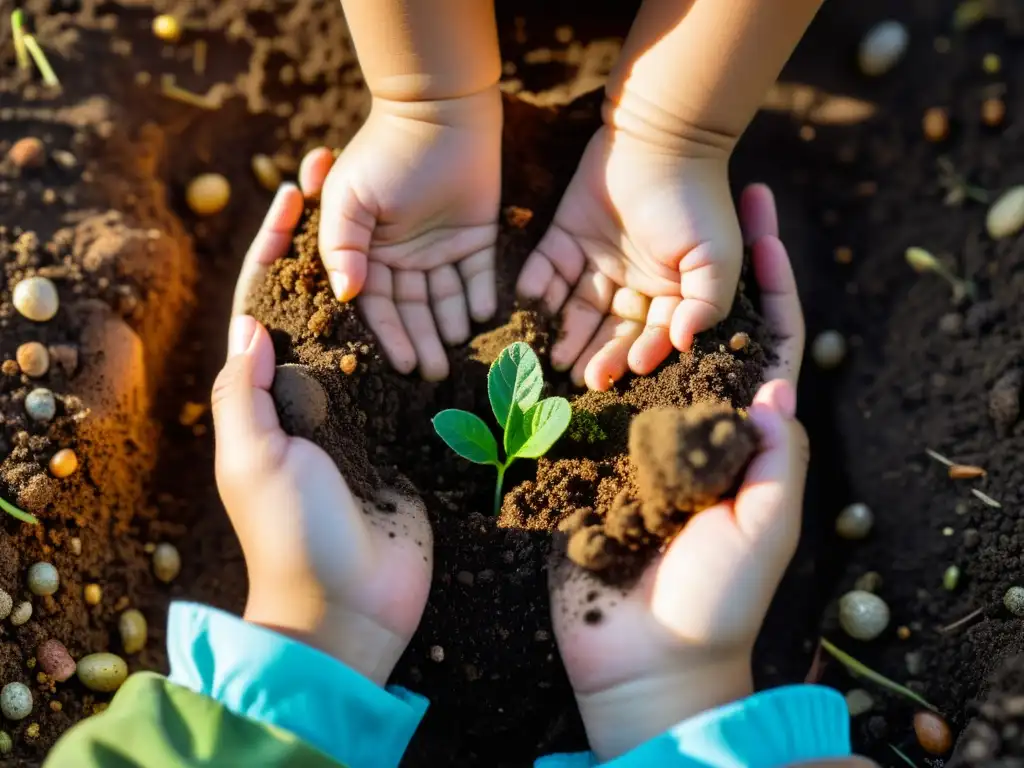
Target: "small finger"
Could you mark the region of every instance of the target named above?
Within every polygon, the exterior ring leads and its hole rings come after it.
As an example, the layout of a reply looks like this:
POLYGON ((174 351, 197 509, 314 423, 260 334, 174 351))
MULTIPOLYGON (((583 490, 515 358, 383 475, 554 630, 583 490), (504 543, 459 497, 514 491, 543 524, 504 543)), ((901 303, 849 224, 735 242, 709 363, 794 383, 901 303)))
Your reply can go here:
POLYGON ((805 326, 794 273, 784 245, 773 235, 766 235, 752 245, 752 261, 755 275, 761 294, 761 308, 770 329, 779 340, 776 350, 777 362, 767 374, 767 378, 785 378, 795 386, 798 378, 805 340, 805 326))
POLYGON ((673 349, 669 331, 673 313, 682 301, 679 297, 660 296, 652 299, 649 307, 644 330, 630 348, 628 359, 630 370, 639 375, 647 375, 663 362, 673 349))
POLYGON ((458 268, 464 283, 470 317, 477 322, 485 322, 491 319, 497 310, 496 276, 495 265, 495 249, 490 247, 465 258, 459 262, 458 268))
POLYGON ((308 152, 301 161, 298 175, 298 179, 303 195, 308 199, 314 199, 320 196, 326 178, 334 161, 334 156, 331 150, 325 147, 319 147, 308 152))
POLYGON ((552 366, 557 370, 565 370, 571 367, 599 327, 610 307, 615 287, 613 283, 600 273, 588 270, 581 277, 572 295, 568 300, 563 311, 561 335, 552 348, 551 358, 552 366))
POLYGON ((741 195, 739 204, 741 228, 743 232, 745 244, 749 246, 767 235, 779 237, 778 218, 774 196, 770 188, 766 185, 758 183, 747 186, 741 195))
POLYGON ((286 254, 291 246, 294 230, 302 215, 304 207, 302 196, 294 184, 286 183, 279 187, 258 232, 246 254, 237 280, 232 303, 232 316, 244 313, 246 304, 251 293, 263 279, 269 265, 286 254))
POLYGON ((332 170, 323 189, 320 224, 318 239, 319 250, 333 292, 338 300, 344 302, 352 300, 362 291, 368 274, 368 255, 376 220, 372 212, 368 211, 346 184, 346 180, 332 170))
POLYGON ((673 344, 681 351, 689 351, 696 334, 710 328, 727 316, 734 297, 742 263, 742 255, 738 243, 736 253, 720 253, 710 243, 703 243, 687 253, 680 263, 680 293, 683 300, 674 313, 670 333, 673 344))
MULTIPOLYGON (((551 282, 555 276, 560 276, 568 286, 574 286, 580 278, 586 265, 586 257, 576 240, 567 232, 553 223, 525 263, 518 279, 516 289, 519 296, 528 300, 536 300, 546 296, 551 282)), ((556 312, 561 306, 548 303, 547 308, 549 312, 556 312)))
POLYGON ((570 292, 570 286, 561 276, 556 273, 552 278, 542 299, 542 304, 547 311, 552 314, 556 313, 564 304, 570 292))
POLYGON ((541 252, 535 251, 530 254, 525 262, 517 280, 516 289, 517 295, 526 300, 537 300, 542 298, 545 294, 551 281, 557 274, 553 265, 541 252))
POLYGON ((396 306, 400 317, 415 350, 421 377, 428 381, 440 381, 448 376, 448 360, 428 303, 429 295, 426 275, 422 272, 398 271, 394 277, 396 306))
POLYGON ((606 391, 628 371, 628 354, 632 345, 642 332, 644 327, 642 322, 622 319, 610 314, 604 320, 600 328, 573 367, 571 377, 574 383, 581 386, 585 383, 588 388, 597 391, 606 391))
POLYGON ((429 294, 434 315, 441 337, 447 345, 453 345, 465 342, 470 336, 470 325, 465 292, 457 270, 451 264, 433 269, 427 274, 429 294))
POLYGON ((670 336, 673 346, 680 351, 690 351, 696 334, 713 326, 724 316, 721 310, 716 306, 698 298, 683 298, 674 311, 670 327, 670 336))
POLYGON ((370 267, 365 289, 356 302, 370 330, 374 334, 391 366, 402 374, 409 374, 416 368, 417 358, 413 345, 404 326, 394 299, 392 274, 390 269, 381 264, 373 263, 370 267))

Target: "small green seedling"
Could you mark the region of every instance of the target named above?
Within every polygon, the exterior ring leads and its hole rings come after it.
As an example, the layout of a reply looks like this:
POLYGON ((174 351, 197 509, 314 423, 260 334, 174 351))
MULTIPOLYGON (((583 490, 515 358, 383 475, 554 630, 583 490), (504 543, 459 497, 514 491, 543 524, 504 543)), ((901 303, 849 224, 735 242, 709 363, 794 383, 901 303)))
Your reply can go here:
POLYGON ((921 274, 931 272, 940 276, 950 284, 953 290, 953 300, 956 305, 968 298, 973 298, 976 294, 976 287, 972 281, 960 279, 956 276, 928 251, 919 247, 908 247, 905 253, 906 260, 913 270, 921 274))
POLYGON ((553 446, 569 425, 572 409, 565 397, 540 398, 544 382, 539 358, 525 342, 515 342, 503 350, 488 371, 488 394, 494 417, 503 431, 504 462, 500 459, 496 440, 485 422, 474 414, 456 409, 447 409, 437 414, 432 421, 436 433, 458 455, 474 463, 495 466, 498 471, 494 500, 494 514, 500 511, 504 476, 508 467, 518 458, 539 459, 553 446))
POLYGON ((15 518, 23 522, 31 524, 38 524, 38 519, 32 515, 20 509, 4 499, 0 496, 0 509, 15 518))
POLYGON ((24 70, 30 69, 31 65, 29 54, 24 39, 25 35, 24 28, 24 15, 22 9, 15 9, 11 15, 11 26, 14 46, 19 69, 24 70))

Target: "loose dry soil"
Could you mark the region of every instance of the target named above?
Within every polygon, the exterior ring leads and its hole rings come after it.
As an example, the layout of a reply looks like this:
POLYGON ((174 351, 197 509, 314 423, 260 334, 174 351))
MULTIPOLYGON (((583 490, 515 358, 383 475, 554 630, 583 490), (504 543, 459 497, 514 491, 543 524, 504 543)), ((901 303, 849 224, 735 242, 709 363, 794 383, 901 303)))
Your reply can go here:
MULTIPOLYGON (((0 21, 0 158, 17 139, 35 135, 46 144, 46 162, 33 170, 0 162, 0 359, 13 362, 18 345, 35 339, 52 348, 48 374, 32 381, 6 361, 0 379, 0 492, 43 518, 39 529, 5 519, 0 540, 0 588, 26 600, 25 570, 38 559, 54 562, 63 580, 55 599, 33 598, 35 616, 21 628, 0 623, 0 682, 26 681, 37 695, 31 718, 1 725, 16 741, 11 765, 38 765, 61 732, 105 701, 77 684, 38 682, 32 662, 40 641, 56 637, 75 654, 118 649, 116 615, 130 605, 149 618, 150 642, 131 667, 164 669, 164 623, 169 599, 190 598, 238 611, 247 590, 240 550, 214 494, 209 416, 201 409, 220 363, 233 276, 270 198, 248 167, 253 153, 270 154, 287 177, 305 150, 322 143, 341 148, 356 130, 368 104, 338 3, 313 1, 123 2, 29 0, 22 4, 64 87, 53 93, 16 69, 6 15, 0 21), (46 274, 58 284, 62 310, 50 323, 32 324, 12 312, 9 289, 29 274, 46 274), (219 171, 233 183, 226 211, 199 221, 184 206, 184 185, 194 174, 219 171), (183 572, 169 588, 152 579, 146 543, 173 541, 183 554, 183 572), (59 414, 47 428, 29 423, 22 413, 25 394, 39 384, 57 393, 59 414), (185 12, 189 28, 175 47, 155 42, 148 27, 159 12, 185 12), (72 446, 83 464, 70 480, 55 480, 45 470, 51 454, 72 446), (164 75, 205 99, 203 106, 184 104, 160 93, 164 75), (93 608, 81 598, 84 584, 100 583, 104 600, 93 608)), ((1000 596, 1022 575, 1021 456, 1024 428, 1003 404, 990 416, 990 397, 1013 405, 1024 368, 1022 240, 989 241, 979 203, 947 204, 938 162, 943 157, 972 184, 996 192, 1022 181, 1024 110, 1014 93, 1024 73, 1018 6, 1001 0, 986 3, 995 15, 967 30, 953 30, 954 2, 828 1, 741 144, 732 167, 736 189, 754 179, 773 184, 812 332, 837 327, 851 343, 846 364, 828 376, 806 367, 799 399, 814 451, 801 547, 769 615, 754 658, 759 686, 804 679, 820 632, 880 671, 919 690, 945 713, 957 734, 974 718, 958 748, 964 764, 981 765, 988 755, 1020 757, 1020 666, 1001 666, 1024 649, 1022 621, 1003 610, 1000 596), (829 605, 868 570, 879 571, 894 621, 881 639, 861 645, 839 634, 829 605), (872 24, 894 14, 911 29, 908 56, 886 77, 868 81, 854 67, 857 41, 872 24), (925 246, 980 288, 977 302, 957 308, 941 279, 913 274, 901 256, 909 245, 925 246), (870 504, 878 521, 868 541, 844 543, 833 534, 834 514, 851 500, 870 504), (924 448, 988 469, 981 481, 951 481, 924 448), (952 129, 942 142, 924 140, 921 114, 935 106, 947 108, 952 129), (1003 98, 1007 114, 996 127, 982 124, 981 103, 1003 98), (956 590, 942 589, 942 573, 952 563, 963 571, 956 590), (951 632, 936 629, 980 609, 980 614, 951 632), (986 53, 1000 55, 999 73, 981 68, 986 53), (970 494, 972 486, 1002 503, 994 509, 970 494)), ((311 210, 294 259, 274 273, 280 291, 258 310, 275 328, 280 361, 305 363, 326 387, 331 408, 323 439, 357 491, 406 473, 424 494, 437 534, 434 585, 424 622, 395 679, 431 696, 434 704, 409 753, 408 765, 525 765, 540 752, 581 747, 582 733, 550 632, 543 569, 553 530, 566 518, 592 523, 637 481, 626 456, 628 416, 653 407, 706 400, 749 403, 770 348, 748 295, 723 327, 701 338, 697 354, 672 360, 657 375, 575 401, 580 418, 548 458, 514 467, 500 518, 488 516, 493 479, 487 470, 455 459, 430 431, 429 416, 447 405, 486 413, 485 366, 511 339, 527 340, 543 355, 555 329, 530 311, 511 314, 511 280, 549 218, 596 119, 593 98, 574 99, 601 83, 633 10, 607 0, 596 3, 499 3, 508 105, 502 233, 502 325, 486 329, 455 357, 451 381, 429 386, 388 373, 355 315, 328 302, 310 246, 317 216, 311 210), (739 329, 755 342, 739 355, 723 345, 739 329), (351 376, 340 371, 345 353, 359 360, 351 376)), ((876 708, 854 720, 855 743, 885 765, 895 764, 890 742, 920 762, 907 703, 875 689, 876 708)), ((857 685, 832 663, 823 680, 844 689, 857 685)), ((574 396, 562 378, 548 376, 553 392, 574 396)))

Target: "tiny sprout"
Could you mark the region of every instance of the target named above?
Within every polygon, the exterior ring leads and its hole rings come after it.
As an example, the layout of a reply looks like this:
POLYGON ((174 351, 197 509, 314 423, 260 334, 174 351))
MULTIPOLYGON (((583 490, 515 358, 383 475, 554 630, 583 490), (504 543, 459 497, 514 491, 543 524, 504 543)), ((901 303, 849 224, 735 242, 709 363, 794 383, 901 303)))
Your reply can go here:
POLYGON ((0 498, 0 509, 16 519, 29 524, 38 524, 39 522, 37 518, 15 506, 1 497, 0 498))
POLYGON ((955 565, 951 565, 944 572, 942 581, 944 589, 951 591, 955 590, 958 585, 960 577, 960 569, 955 565))
POLYGON ((31 69, 31 63, 26 45, 24 40, 25 36, 24 25, 24 15, 22 9, 15 9, 11 15, 11 26, 14 45, 18 67, 23 71, 31 69))
POLYGON ((923 248, 911 247, 905 251, 905 258, 912 269, 919 273, 932 272, 941 276, 952 286, 954 303, 958 303, 966 298, 972 298, 977 290, 972 282, 959 279, 951 272, 935 257, 923 248))
POLYGON ((456 409, 443 410, 434 417, 433 426, 438 435, 458 455, 474 463, 496 466, 497 480, 494 498, 494 514, 500 511, 504 473, 516 458, 540 458, 554 445, 569 425, 572 411, 568 401, 563 397, 539 398, 544 384, 540 362, 533 350, 525 342, 515 342, 503 350, 491 366, 488 375, 488 395, 495 418, 504 431, 503 445, 506 456, 505 462, 499 459, 497 443, 484 421, 472 413, 456 409))
POLYGON ((947 158, 943 157, 938 159, 937 163, 939 170, 939 183, 947 192, 944 203, 949 206, 959 206, 968 198, 984 204, 989 201, 989 192, 982 188, 968 184, 965 177, 957 172, 951 161, 947 158))

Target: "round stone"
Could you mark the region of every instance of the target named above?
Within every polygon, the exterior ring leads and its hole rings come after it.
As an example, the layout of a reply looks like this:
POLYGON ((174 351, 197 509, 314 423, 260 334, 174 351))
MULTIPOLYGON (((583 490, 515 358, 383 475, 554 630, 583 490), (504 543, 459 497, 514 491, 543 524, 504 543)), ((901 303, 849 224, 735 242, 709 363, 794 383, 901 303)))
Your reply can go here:
POLYGON ((9 593, 3 590, 0 590, 0 620, 6 619, 10 615, 13 608, 13 600, 9 593))
POLYGON ((28 573, 28 587, 33 594, 41 596, 52 595, 59 589, 60 579, 58 571, 52 564, 45 562, 37 562, 30 567, 28 573))
POLYGON ((46 322, 55 316, 59 308, 59 296, 55 284, 47 278, 39 276, 33 276, 20 281, 15 285, 12 296, 12 301, 16 310, 23 316, 30 320, 37 322, 46 322))
POLYGON ((838 331, 828 330, 821 333, 814 339, 811 349, 812 358, 819 368, 826 370, 836 369, 842 362, 846 353, 846 340, 838 331))
POLYGON ((53 394, 49 389, 41 388, 33 389, 26 397, 24 403, 26 412, 34 421, 41 422, 49 422, 56 416, 56 400, 53 394))
POLYGON ((49 352, 43 344, 35 341, 23 343, 18 347, 16 353, 16 360, 22 372, 29 377, 37 378, 46 374, 50 365, 50 357, 49 352))
POLYGON ((844 631, 851 637, 858 640, 869 641, 878 637, 887 628, 890 618, 890 612, 886 602, 876 595, 862 590, 853 590, 842 597, 839 602, 839 622, 844 631))
POLYGON ((12 682, 4 686, 0 693, 0 710, 7 719, 14 720, 21 720, 25 718, 31 713, 33 705, 33 699, 31 691, 25 684, 18 682, 12 682))
POLYGON ((836 518, 835 527, 839 537, 850 540, 860 540, 867 537, 873 527, 873 514, 868 506, 862 503, 853 503, 844 508, 836 518))
POLYGON ((169 583, 175 579, 181 570, 181 559, 177 548, 168 543, 161 543, 155 549, 152 556, 153 570, 157 579, 164 583, 169 583))

